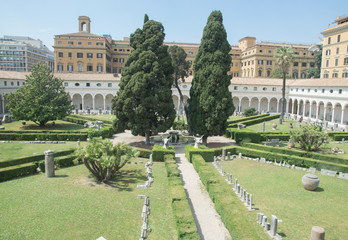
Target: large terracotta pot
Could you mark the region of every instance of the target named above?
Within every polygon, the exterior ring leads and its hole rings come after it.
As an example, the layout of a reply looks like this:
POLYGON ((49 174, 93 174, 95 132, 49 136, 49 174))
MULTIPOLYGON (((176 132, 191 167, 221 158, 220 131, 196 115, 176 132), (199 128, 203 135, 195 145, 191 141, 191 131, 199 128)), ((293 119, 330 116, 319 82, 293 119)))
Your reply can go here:
POLYGON ((319 179, 316 175, 311 174, 307 174, 302 177, 302 182, 305 189, 308 190, 312 191, 316 189, 319 185, 320 180, 319 179))

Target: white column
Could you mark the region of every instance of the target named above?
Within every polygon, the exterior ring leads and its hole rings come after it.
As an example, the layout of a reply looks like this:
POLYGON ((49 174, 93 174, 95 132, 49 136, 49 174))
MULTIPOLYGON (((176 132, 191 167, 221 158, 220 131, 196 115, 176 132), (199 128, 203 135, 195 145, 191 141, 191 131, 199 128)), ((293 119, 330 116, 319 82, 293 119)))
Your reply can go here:
POLYGON ((82 98, 82 111, 84 111, 85 110, 84 97, 85 96, 81 96, 82 98))
POLYGON ((106 109, 106 96, 103 96, 104 100, 104 112, 106 109))
POLYGON ((309 118, 311 118, 312 108, 312 104, 310 103, 309 107, 310 105, 309 110, 309 118))
POLYGON ((317 105, 316 119, 317 121, 319 118, 319 116, 320 104, 317 105))
POLYGON ((345 113, 344 108, 342 108, 341 121, 340 123, 343 124, 344 122, 344 115, 345 113))
POLYGON ((267 112, 270 112, 270 101, 271 100, 267 99, 268 101, 267 112))
POLYGON ((332 117, 331 122, 334 123, 335 122, 334 118, 335 120, 335 107, 333 107, 332 110, 332 117))
POLYGON ((238 112, 241 112, 241 104, 242 100, 240 98, 239 101, 239 107, 238 112))
POLYGON ((289 101, 288 100, 284 103, 286 104, 285 109, 285 113, 289 113, 289 101))
POLYGON ((258 107, 257 111, 260 112, 262 111, 260 111, 261 107, 261 101, 262 100, 258 99, 258 107))
POLYGON ((326 120, 326 116, 327 108, 328 107, 324 106, 324 113, 323 120, 325 121, 326 120))
MULTIPOLYGON (((279 113, 279 100, 277 100, 277 104, 276 113, 279 113)), ((280 101, 281 101, 281 100, 280 99, 280 101)))
POLYGON ((92 95, 92 110, 95 110, 95 97, 96 96, 92 95))
POLYGON ((292 112, 290 113, 294 114, 295 104, 293 100, 292 102, 292 112))
POLYGON ((298 104, 297 111, 296 115, 300 115, 300 102, 298 100, 298 104))

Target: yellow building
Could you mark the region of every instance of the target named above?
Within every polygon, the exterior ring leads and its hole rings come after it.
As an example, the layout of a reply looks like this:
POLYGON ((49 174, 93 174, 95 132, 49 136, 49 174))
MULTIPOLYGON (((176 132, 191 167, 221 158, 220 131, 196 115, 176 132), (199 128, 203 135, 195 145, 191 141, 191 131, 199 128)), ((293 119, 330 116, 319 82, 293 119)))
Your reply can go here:
POLYGON ((326 29, 321 33, 324 37, 321 73, 321 78, 348 78, 348 15, 343 17, 337 17, 335 26, 326 29))
POLYGON ((294 50, 294 60, 292 64, 289 69, 289 75, 293 78, 306 78, 305 70, 311 68, 315 67, 315 61, 313 52, 308 51, 309 45, 292 44, 278 43, 264 42, 256 43, 256 38, 248 36, 243 38, 239 40, 239 47, 241 51, 241 77, 270 77, 273 71, 279 68, 275 60, 274 56, 279 48, 283 46, 290 47, 294 50))
MULTIPOLYGON (((91 25, 90 17, 80 16, 78 20, 78 26, 79 32, 68 34, 56 35, 54 41, 54 54, 56 61, 55 72, 66 72, 101 73, 113 73, 115 74, 122 73, 125 63, 132 50, 129 39, 125 37, 123 40, 112 40, 111 35, 105 35, 101 36, 90 33, 91 25)), ((187 60, 191 62, 191 66, 189 70, 189 75, 193 75, 193 63, 199 48, 199 44, 187 43, 181 43, 167 42, 166 45, 171 46, 176 45, 183 48, 187 55, 187 60)), ((241 50, 236 46, 231 46, 230 56, 232 56, 231 69, 229 74, 236 77, 240 76, 240 66, 241 50)))

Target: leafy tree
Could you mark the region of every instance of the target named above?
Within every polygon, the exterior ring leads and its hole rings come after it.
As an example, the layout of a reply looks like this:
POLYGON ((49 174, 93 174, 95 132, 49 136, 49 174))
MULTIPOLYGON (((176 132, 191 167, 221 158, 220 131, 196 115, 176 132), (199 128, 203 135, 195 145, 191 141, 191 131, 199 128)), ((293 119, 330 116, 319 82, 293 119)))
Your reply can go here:
POLYGON ((137 29, 130 37, 130 46, 134 49, 127 60, 125 64, 120 83, 120 89, 112 102, 112 106, 114 110, 120 126, 125 126, 126 129, 130 129, 133 135, 146 135, 146 144, 150 144, 150 135, 159 132, 164 132, 172 126, 175 116, 175 112, 172 97, 171 87, 173 83, 173 68, 171 62, 171 58, 167 51, 168 47, 162 44, 165 36, 164 29, 162 24, 153 20, 147 20, 144 24, 142 29, 137 29))
POLYGON ((129 159, 138 155, 138 152, 122 142, 114 146, 110 140, 96 141, 98 140, 93 139, 91 144, 87 145, 76 150, 75 154, 78 160, 83 161, 88 170, 95 176, 98 181, 102 182, 106 182, 114 178, 119 170, 126 164, 129 159))
MULTIPOLYGON (((179 92, 180 100, 181 105, 184 106, 184 107, 186 118, 188 122, 188 128, 190 122, 189 118, 188 109, 188 105, 184 103, 184 100, 182 92, 180 88, 179 87, 179 82, 185 82, 185 77, 189 76, 188 75, 188 70, 190 67, 190 62, 185 60, 187 55, 183 48, 182 48, 175 45, 169 47, 168 50, 172 60, 172 64, 174 69, 174 84, 178 91, 179 92)), ((189 132, 191 132, 190 129, 189 127, 189 132)))
POLYGON ((257 114, 257 112, 255 108, 253 107, 248 107, 244 109, 244 111, 243 115, 246 117, 253 116, 257 114))
POLYGON ((226 73, 230 70, 231 56, 229 55, 230 45, 227 40, 227 35, 223 23, 222 15, 220 11, 213 11, 210 15, 203 32, 203 36, 201 42, 194 64, 194 72, 195 72, 190 91, 189 113, 192 131, 196 134, 203 135, 203 143, 206 144, 209 135, 223 135, 226 129, 228 117, 233 114, 234 108, 231 94, 228 88, 230 84, 231 77, 226 73))
POLYGON ((313 47, 314 58, 315 60, 315 68, 310 68, 305 70, 306 76, 306 78, 320 78, 321 67, 322 55, 322 48, 323 48, 322 44, 318 44, 313 47))
MULTIPOLYGON (((270 78, 281 78, 283 77, 282 70, 278 68, 274 70, 273 70, 270 75, 270 78)), ((292 78, 291 77, 287 72, 286 77, 288 79, 292 78)))
POLYGON ((322 126, 306 125, 299 128, 290 131, 290 137, 292 141, 296 144, 297 142, 300 146, 300 148, 306 151, 318 151, 320 147, 328 137, 327 133, 323 131, 322 126))
POLYGON ((281 70, 283 77, 282 93, 281 112, 279 123, 282 124, 284 118, 285 106, 285 97, 286 79, 286 75, 288 71, 290 65, 293 61, 293 58, 294 54, 292 48, 286 47, 280 47, 277 51, 277 52, 274 56, 276 60, 276 62, 279 66, 281 70))
POLYGON ((8 105, 11 115, 18 120, 32 121, 41 126, 44 126, 49 121, 53 121, 57 119, 63 118, 68 115, 73 108, 69 99, 69 94, 65 90, 63 84, 63 80, 55 77, 50 71, 47 65, 40 63, 33 67, 31 74, 26 76, 26 80, 25 85, 21 86, 16 92, 9 95, 8 98, 8 105))

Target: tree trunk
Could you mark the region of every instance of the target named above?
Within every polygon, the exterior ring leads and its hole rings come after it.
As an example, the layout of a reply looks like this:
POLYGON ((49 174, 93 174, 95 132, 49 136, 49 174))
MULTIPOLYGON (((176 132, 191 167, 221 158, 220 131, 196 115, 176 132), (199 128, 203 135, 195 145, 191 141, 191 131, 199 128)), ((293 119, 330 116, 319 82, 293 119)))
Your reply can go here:
POLYGON ((282 91, 281 108, 281 113, 279 121, 280 124, 282 124, 284 119, 285 105, 285 95, 286 79, 286 73, 287 72, 283 71, 283 82, 282 91))
POLYGON ((146 138, 145 143, 146 145, 150 145, 150 134, 148 131, 146 134, 145 132, 145 136, 146 138))
POLYGON ((203 145, 207 145, 207 141, 208 137, 207 135, 203 135, 202 139, 202 143, 203 145))
POLYGON ((107 170, 106 175, 102 182, 105 182, 111 179, 112 175, 112 172, 110 167, 107 167, 107 170))
POLYGON ((188 131, 191 136, 192 131, 191 133, 190 122, 188 111, 188 107, 184 104, 183 97, 183 95, 180 88, 179 87, 178 82, 179 81, 175 80, 175 85, 179 93, 180 99, 179 99, 181 104, 184 106, 185 115, 187 120, 188 127, 188 131))

